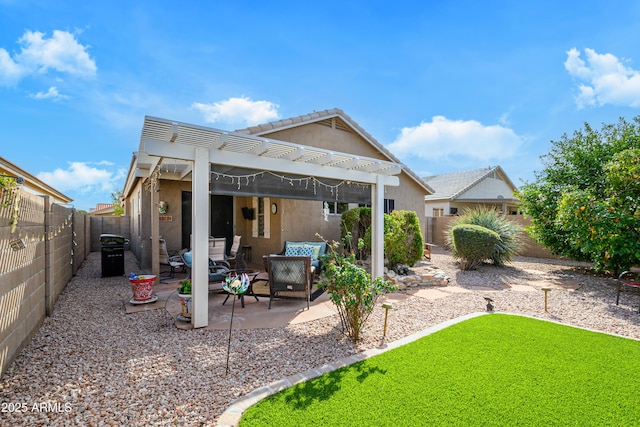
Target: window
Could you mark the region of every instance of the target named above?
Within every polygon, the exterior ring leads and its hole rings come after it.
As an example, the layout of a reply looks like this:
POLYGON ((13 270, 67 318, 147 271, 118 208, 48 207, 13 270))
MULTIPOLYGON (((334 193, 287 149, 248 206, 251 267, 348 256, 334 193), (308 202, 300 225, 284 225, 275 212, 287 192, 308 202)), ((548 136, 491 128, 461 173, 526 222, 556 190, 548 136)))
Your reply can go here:
MULTIPOLYGON (((384 213, 388 214, 395 210, 395 200, 393 199, 384 199, 384 206, 383 204, 384 209, 384 213)), ((371 205, 369 204, 359 204, 359 207, 371 207, 371 205)))
POLYGON ((395 208, 395 200, 393 199, 384 199, 384 213, 388 214, 392 212, 395 208))
POLYGON ((328 201, 324 203, 326 203, 328 207, 330 215, 331 214, 341 214, 349 210, 349 206, 348 203, 337 202, 333 201, 328 201))
POLYGON ((268 208, 270 205, 270 199, 261 197, 253 197, 253 206, 254 212, 257 212, 257 220, 252 222, 252 237, 270 238, 270 219, 269 210, 265 210, 265 206, 268 208))
POLYGON ((433 208, 433 217, 440 217, 444 216, 444 209, 442 208, 433 208))

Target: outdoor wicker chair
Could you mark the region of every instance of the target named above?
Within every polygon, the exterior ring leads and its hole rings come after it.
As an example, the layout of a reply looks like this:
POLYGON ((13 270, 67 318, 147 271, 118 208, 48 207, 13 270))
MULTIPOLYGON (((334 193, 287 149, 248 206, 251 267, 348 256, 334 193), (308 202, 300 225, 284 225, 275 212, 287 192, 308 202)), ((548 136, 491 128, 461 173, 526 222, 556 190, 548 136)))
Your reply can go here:
POLYGON ((269 276, 269 287, 270 291, 269 310, 271 307, 271 303, 274 298, 304 298, 307 302, 307 309, 309 309, 310 303, 310 294, 313 281, 313 271, 311 267, 310 257, 306 256, 270 256, 266 258, 266 266, 269 276))

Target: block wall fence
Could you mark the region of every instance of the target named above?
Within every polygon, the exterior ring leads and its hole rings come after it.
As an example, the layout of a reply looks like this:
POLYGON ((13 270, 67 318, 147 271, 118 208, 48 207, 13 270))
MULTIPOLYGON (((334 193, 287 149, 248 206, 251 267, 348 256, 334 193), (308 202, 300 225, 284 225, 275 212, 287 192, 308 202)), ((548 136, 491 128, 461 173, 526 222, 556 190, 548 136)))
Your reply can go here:
POLYGON ((41 325, 46 317, 52 315, 56 301, 91 251, 100 251, 99 235, 103 233, 128 234, 128 219, 121 217, 92 217, 68 207, 52 203, 49 197, 33 195, 22 190, 18 191, 19 199, 9 191, 0 188, 0 377, 4 373, 41 325), (10 224, 17 200, 18 221, 14 230, 10 224))
MULTIPOLYGON (((454 216, 446 216, 444 217, 428 217, 426 229, 424 232, 425 241, 436 245, 443 248, 446 247, 446 231, 455 218, 454 216)), ((520 255, 525 257, 544 258, 554 259, 559 257, 552 255, 550 251, 539 244, 526 233, 522 233, 523 244, 523 251, 520 255)), ((530 224, 530 220, 520 215, 511 215, 506 218, 515 222, 523 228, 530 224)))

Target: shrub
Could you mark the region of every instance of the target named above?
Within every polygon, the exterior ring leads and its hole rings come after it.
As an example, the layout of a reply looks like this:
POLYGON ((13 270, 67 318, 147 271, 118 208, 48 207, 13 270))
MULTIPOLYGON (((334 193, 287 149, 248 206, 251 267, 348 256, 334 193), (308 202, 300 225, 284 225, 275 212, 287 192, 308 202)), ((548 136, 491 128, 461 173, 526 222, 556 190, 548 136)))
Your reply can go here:
POLYGON ((322 258, 324 270, 324 277, 320 286, 328 292, 339 313, 344 334, 354 343, 358 341, 363 327, 372 311, 379 296, 385 293, 395 290, 395 286, 388 281, 381 277, 377 277, 372 280, 371 275, 363 268, 355 264, 355 255, 352 253, 348 255, 338 251, 339 245, 336 241, 331 244, 327 242, 328 252, 322 258))
MULTIPOLYGON (((394 265, 399 263, 413 266, 423 256, 424 243, 418 217, 414 211, 395 210, 390 214, 384 214, 384 246, 385 256, 389 261, 389 265, 394 265)), ((342 214, 341 237, 345 250, 349 253, 354 253, 357 259, 364 259, 371 251, 371 208, 365 207, 352 209, 342 214), (361 239, 364 244, 357 245, 361 239)))
POLYGON ((350 253, 355 253, 357 259, 364 259, 371 250, 371 208, 367 207, 357 207, 349 210, 343 213, 341 219, 341 237, 345 250, 350 253), (358 243, 361 239, 363 244, 358 247, 358 243))
POLYGON ((396 210, 385 216, 384 233, 385 254, 389 262, 389 266, 400 264, 412 266, 423 257, 424 243, 418 217, 414 211, 396 210))
MULTIPOLYGON (((452 222, 451 229, 457 225, 466 224, 478 225, 493 231, 499 235, 500 239, 496 244, 488 258, 497 266, 503 266, 507 263, 513 260, 513 257, 519 254, 522 248, 522 228, 516 223, 507 219, 505 216, 494 209, 485 207, 477 207, 477 208, 465 210, 462 215, 452 222)), ((450 244, 451 233, 448 234, 450 244)))
POLYGON ((471 224, 460 224, 452 227, 450 233, 453 249, 452 254, 460 263, 461 270, 472 270, 476 268, 485 260, 490 257, 500 240, 500 236, 495 232, 482 226, 471 224))

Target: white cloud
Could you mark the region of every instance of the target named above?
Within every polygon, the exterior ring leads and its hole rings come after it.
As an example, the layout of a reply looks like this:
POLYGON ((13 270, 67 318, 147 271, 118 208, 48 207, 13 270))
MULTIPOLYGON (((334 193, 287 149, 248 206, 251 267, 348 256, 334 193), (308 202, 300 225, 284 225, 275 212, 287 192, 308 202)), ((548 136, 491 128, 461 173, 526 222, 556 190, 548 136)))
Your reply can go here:
POLYGON ((4 49, 0 48, 0 84, 9 85, 13 85, 17 83, 22 77, 25 73, 25 71, 21 65, 13 61, 8 52, 4 49))
MULTIPOLYGON (((56 189, 62 192, 72 191, 83 194, 88 193, 104 193, 108 196, 119 188, 126 173, 125 169, 119 169, 115 171, 102 168, 95 168, 92 163, 84 162, 69 162, 69 167, 66 169, 56 169, 52 172, 42 172, 36 175, 41 180, 56 189)), ((111 165, 107 162, 99 162, 98 165, 111 165)))
POLYGON ((431 122, 422 122, 419 126, 403 128, 397 139, 386 147, 400 158, 408 158, 415 157, 433 161, 458 157, 485 162, 491 160, 505 159, 514 156, 524 139, 517 135, 513 130, 499 125, 487 126, 475 121, 450 120, 443 116, 434 116, 431 122))
POLYGON ((51 38, 46 38, 45 33, 26 31, 18 41, 21 45, 21 51, 12 58, 6 49, 0 48, 0 84, 9 85, 15 84, 28 75, 45 74, 50 70, 86 78, 95 77, 97 70, 96 62, 88 55, 88 47, 79 43, 74 34, 64 31, 54 30, 51 38))
POLYGON ((200 111, 203 115, 206 122, 211 123, 220 122, 235 125, 250 126, 275 120, 280 118, 278 111, 279 105, 266 101, 253 101, 248 97, 230 98, 226 100, 209 104, 197 103, 193 103, 191 107, 200 111))
POLYGON ((45 99, 51 99, 55 102, 56 101, 67 99, 70 97, 60 94, 55 86, 51 86, 47 92, 38 92, 34 94, 30 94, 30 97, 36 99, 40 100, 45 99))
POLYGON ((574 48, 567 52, 567 59, 564 64, 566 69, 571 76, 580 81, 575 99, 578 108, 583 108, 587 106, 601 106, 607 104, 635 107, 640 107, 640 72, 626 66, 615 56, 611 54, 599 54, 592 49, 584 49, 586 61, 580 57, 581 52, 574 48))

